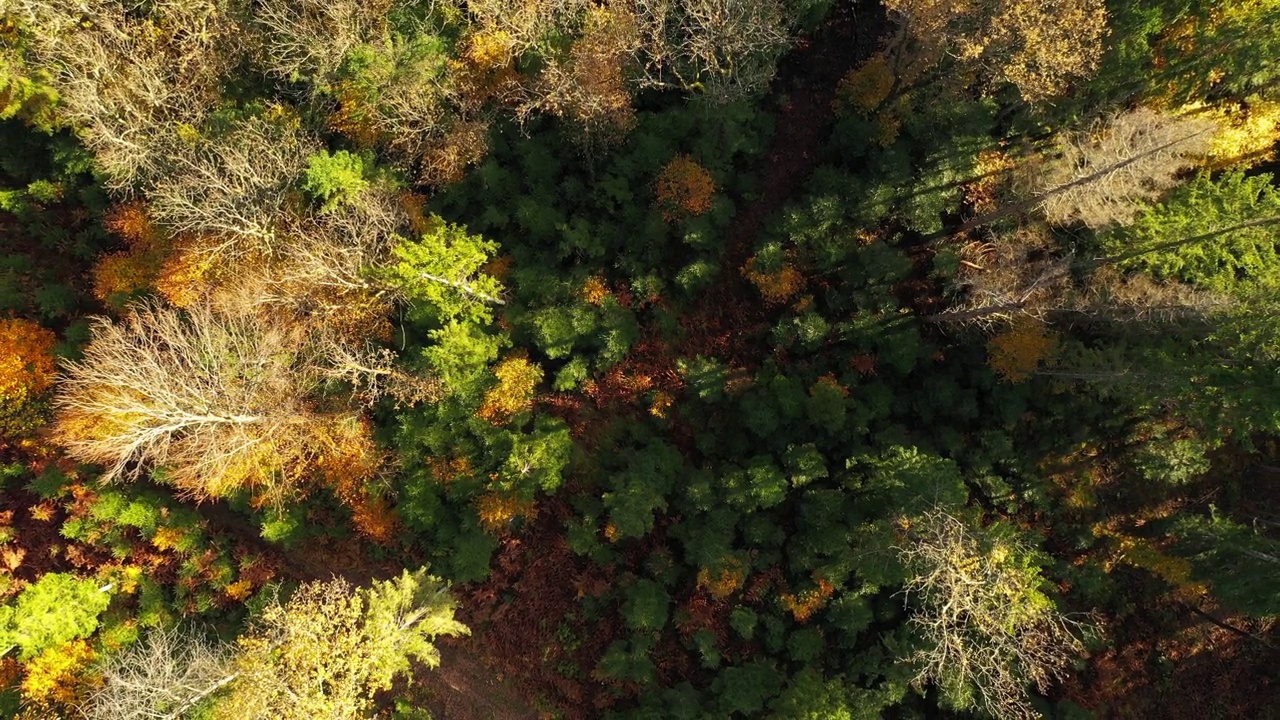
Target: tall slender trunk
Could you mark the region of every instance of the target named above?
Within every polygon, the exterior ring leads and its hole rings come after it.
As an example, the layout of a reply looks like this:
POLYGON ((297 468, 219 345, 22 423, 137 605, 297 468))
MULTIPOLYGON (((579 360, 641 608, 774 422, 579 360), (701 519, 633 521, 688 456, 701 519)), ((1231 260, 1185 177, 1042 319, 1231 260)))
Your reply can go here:
POLYGON ((1045 191, 1037 195, 978 216, 964 223, 950 232, 944 229, 930 235, 927 239, 934 240, 960 234, 991 223, 1009 216, 1029 210, 1051 197, 1088 184, 1133 164, 1145 158, 1183 143, 1207 132, 1207 129, 1171 141, 1159 146, 1144 151, 1095 171, 1089 174, 1045 191))

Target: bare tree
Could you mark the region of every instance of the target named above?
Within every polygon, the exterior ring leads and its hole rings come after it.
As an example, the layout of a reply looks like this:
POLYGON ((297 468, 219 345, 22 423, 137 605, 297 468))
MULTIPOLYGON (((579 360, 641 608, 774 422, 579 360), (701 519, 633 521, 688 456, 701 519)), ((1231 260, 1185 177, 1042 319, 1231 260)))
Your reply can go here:
POLYGON ((1206 117, 1178 116, 1141 107, 1101 120, 1089 131, 1060 136, 1057 155, 1038 168, 1032 166, 1031 194, 1041 198, 1040 205, 1050 222, 1061 226, 1078 220, 1095 229, 1114 224, 1131 223, 1144 205, 1158 199, 1178 182, 1179 173, 1191 167, 1209 151, 1217 125, 1206 117))
POLYGON ((1010 537, 991 537, 942 510, 936 509, 908 522, 898 556, 910 572, 904 591, 916 606, 909 623, 921 633, 926 644, 910 657, 919 666, 916 683, 936 683, 949 703, 961 709, 977 705, 996 718, 1039 718, 1028 702, 1025 689, 1029 683, 1044 691, 1052 681, 1062 677, 1084 648, 1073 632, 1081 624, 1063 615, 1040 589, 1045 580, 1028 560, 1032 550, 1010 537))
POLYGON ((294 188, 306 169, 308 158, 322 148, 317 139, 299 130, 286 120, 250 117, 223 134, 174 140, 165 146, 164 171, 150 191, 150 208, 154 218, 172 232, 217 240, 201 246, 224 264, 254 253, 269 254, 278 251, 282 225, 296 204, 294 188))
POLYGON ((1207 150, 1218 125, 1207 117, 1168 115, 1140 107, 1100 122, 1092 133, 1070 135, 1060 140, 1059 155, 1051 158, 1031 157, 1015 174, 1020 187, 1015 191, 1024 198, 969 219, 954 230, 935 233, 931 239, 962 234, 1011 216, 1042 207, 1050 221, 1061 224, 1079 220, 1095 227, 1132 220, 1146 202, 1158 197, 1175 184, 1181 171, 1194 165, 1207 150))
POLYGON ((255 7, 254 20, 262 32, 263 40, 259 48, 260 62, 267 71, 286 79, 314 76, 329 76, 337 70, 349 52, 359 46, 383 37, 387 31, 387 13, 394 4, 394 0, 367 2, 356 0, 264 0, 255 7))
POLYGON ((540 0, 536 2, 526 2, 522 0, 478 0, 462 3, 453 1, 468 13, 477 33, 489 36, 491 42, 500 44, 510 58, 543 45, 558 35, 570 35, 575 33, 591 5, 590 0, 540 0))
POLYGON ((517 109, 521 116, 539 110, 576 122, 581 127, 588 142, 602 140, 606 142, 619 140, 634 124, 632 71, 636 54, 642 46, 636 16, 620 3, 610 5, 594 7, 587 11, 580 36, 571 46, 566 56, 549 58, 530 89, 531 96, 517 109))
POLYGON ((59 94, 58 115, 77 130, 95 156, 112 190, 129 191, 134 184, 157 174, 165 152, 163 144, 180 124, 197 125, 216 103, 219 84, 240 55, 241 35, 230 13, 215 0, 160 0, 149 4, 151 16, 143 19, 117 0, 6 0, 2 7, 31 31, 30 60, 40 69, 48 72, 59 94), (162 22, 165 32, 156 32, 156 22, 162 22))
POLYGON ((87 720, 178 720, 200 703, 234 681, 238 674, 232 670, 232 648, 197 632, 174 628, 154 630, 138 643, 122 653, 111 655, 102 668, 102 684, 80 709, 87 720))
MULTIPOLYGON (((317 0, 264 0, 255 9, 254 20, 261 32, 260 61, 267 71, 284 79, 306 79, 313 94, 334 96, 341 105, 332 124, 365 144, 382 146, 405 163, 415 163, 424 153, 440 144, 459 117, 464 114, 447 57, 428 41, 430 34, 392 33, 387 18, 398 0, 324 2, 317 0), (378 61, 365 63, 355 77, 344 77, 340 71, 348 56, 362 48, 378 61)), ((537 8, 545 3, 526 3, 537 8)))
POLYGON ((778 0, 619 0, 631 4, 642 38, 639 62, 643 69, 641 84, 650 86, 701 89, 713 100, 725 101, 764 90, 775 75, 777 61, 792 41, 786 10, 778 0))
POLYGON ((282 497, 294 489, 321 458, 361 444, 364 430, 358 414, 350 409, 322 410, 317 397, 333 371, 301 326, 266 323, 261 318, 224 315, 204 303, 182 311, 142 303, 118 323, 99 318, 81 361, 69 363, 57 398, 58 416, 53 429, 55 439, 76 459, 105 466, 104 481, 132 477, 152 468, 164 467, 166 481, 197 497, 221 496, 243 486, 269 497, 282 497))

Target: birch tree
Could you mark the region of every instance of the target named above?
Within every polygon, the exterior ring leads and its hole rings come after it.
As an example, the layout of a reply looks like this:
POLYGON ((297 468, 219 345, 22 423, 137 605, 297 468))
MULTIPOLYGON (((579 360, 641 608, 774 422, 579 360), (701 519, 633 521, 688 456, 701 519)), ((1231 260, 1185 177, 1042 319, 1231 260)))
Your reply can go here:
POLYGON ((936 683, 947 703, 959 709, 978 707, 997 718, 1037 718, 1040 714, 1029 704, 1025 687, 1033 685, 1043 692, 1055 680, 1061 678, 1084 649, 1074 632, 1080 625, 1060 612, 1041 588, 1045 582, 1034 562, 1032 550, 1015 537, 976 529, 945 511, 935 509, 912 521, 904 521, 903 543, 896 549, 909 574, 904 593, 914 609, 909 622, 920 634, 925 644, 909 658, 917 665, 916 683, 936 683))
POLYGON ((256 318, 220 314, 204 303, 182 311, 151 304, 136 305, 120 322, 98 319, 82 360, 68 364, 56 403, 58 411, 52 434, 73 459, 104 466, 104 481, 133 478, 160 467, 166 481, 197 497, 219 497, 242 487, 277 498, 295 489, 320 460, 367 449, 357 408, 327 408, 320 401, 322 388, 334 371, 304 333, 306 327, 273 325, 256 318))

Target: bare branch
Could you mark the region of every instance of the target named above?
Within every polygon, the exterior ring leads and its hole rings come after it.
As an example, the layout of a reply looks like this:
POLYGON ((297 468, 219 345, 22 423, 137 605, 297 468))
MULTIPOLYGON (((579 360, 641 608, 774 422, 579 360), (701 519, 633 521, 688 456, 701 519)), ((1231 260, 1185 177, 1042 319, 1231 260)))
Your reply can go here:
POLYGON ((232 669, 232 654, 229 647, 193 631, 174 628, 165 630, 153 630, 140 642, 122 653, 110 656, 103 668, 103 683, 80 709, 87 720, 177 720, 201 702, 235 680, 237 676, 232 669))
POLYGON ((909 523, 906 543, 896 550, 911 574, 903 592, 918 605, 910 621, 928 643, 910 658, 919 665, 916 683, 936 683, 950 703, 961 708, 977 705, 996 718, 1037 718, 1040 714, 1029 704, 1024 687, 1030 683, 1045 692, 1051 682, 1062 677, 1084 648, 1073 632, 1082 625, 1060 613, 1038 587, 1043 579, 1022 561, 1031 551, 1012 539, 986 539, 947 512, 936 509, 909 523))

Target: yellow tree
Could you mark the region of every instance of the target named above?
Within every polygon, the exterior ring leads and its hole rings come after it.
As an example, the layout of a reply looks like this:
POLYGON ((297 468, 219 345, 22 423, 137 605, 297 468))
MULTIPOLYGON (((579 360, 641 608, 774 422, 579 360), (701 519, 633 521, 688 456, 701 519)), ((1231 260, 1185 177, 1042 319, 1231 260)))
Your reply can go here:
POLYGON ((414 659, 432 668, 440 663, 440 654, 431 641, 436 637, 466 635, 469 629, 454 619, 455 603, 445 583, 422 569, 388 581, 374 582, 371 588, 357 590, 343 580, 310 583, 301 587, 286 603, 270 603, 252 629, 238 640, 233 670, 236 675, 226 698, 217 704, 213 715, 220 720, 354 720, 372 715, 374 693, 390 688, 393 680, 410 669, 414 659))
POLYGON ((521 356, 514 356, 504 360, 493 369, 498 383, 486 393, 477 415, 482 418, 496 425, 503 424, 516 415, 531 408, 537 386, 543 378, 543 371, 538 365, 521 356))
POLYGON ((342 580, 305 583, 284 603, 272 597, 248 631, 233 644, 225 644, 188 631, 170 630, 154 631, 132 648, 109 658, 103 666, 103 683, 80 709, 88 720, 119 720, 123 718, 181 718, 198 706, 216 720, 354 720, 372 717, 375 693, 389 688, 393 680, 410 670, 414 661, 436 668, 441 656, 433 644, 435 637, 466 635, 469 629, 454 619, 455 603, 445 582, 428 574, 425 568, 359 589, 342 580))
POLYGON ((1007 329, 990 338, 988 342, 989 364, 1000 375, 1013 382, 1020 382, 1028 379, 1044 361, 1050 358, 1057 347, 1057 334, 1048 329, 1044 324, 1024 315, 1019 315, 1007 329))
POLYGON ((987 85, 1003 82, 1014 84, 1027 102, 1039 102, 1064 92, 1072 81, 1087 77, 1095 70, 1102 54, 1102 40, 1106 33, 1106 11, 1102 0, 886 0, 885 6, 899 22, 902 32, 886 48, 903 83, 909 84, 948 56, 959 60, 962 70, 978 74, 987 85))
POLYGON ((22 435, 29 431, 39 422, 40 413, 32 403, 53 385, 56 370, 52 352, 56 339, 54 333, 30 321, 19 319, 0 319, 0 438, 22 435))

